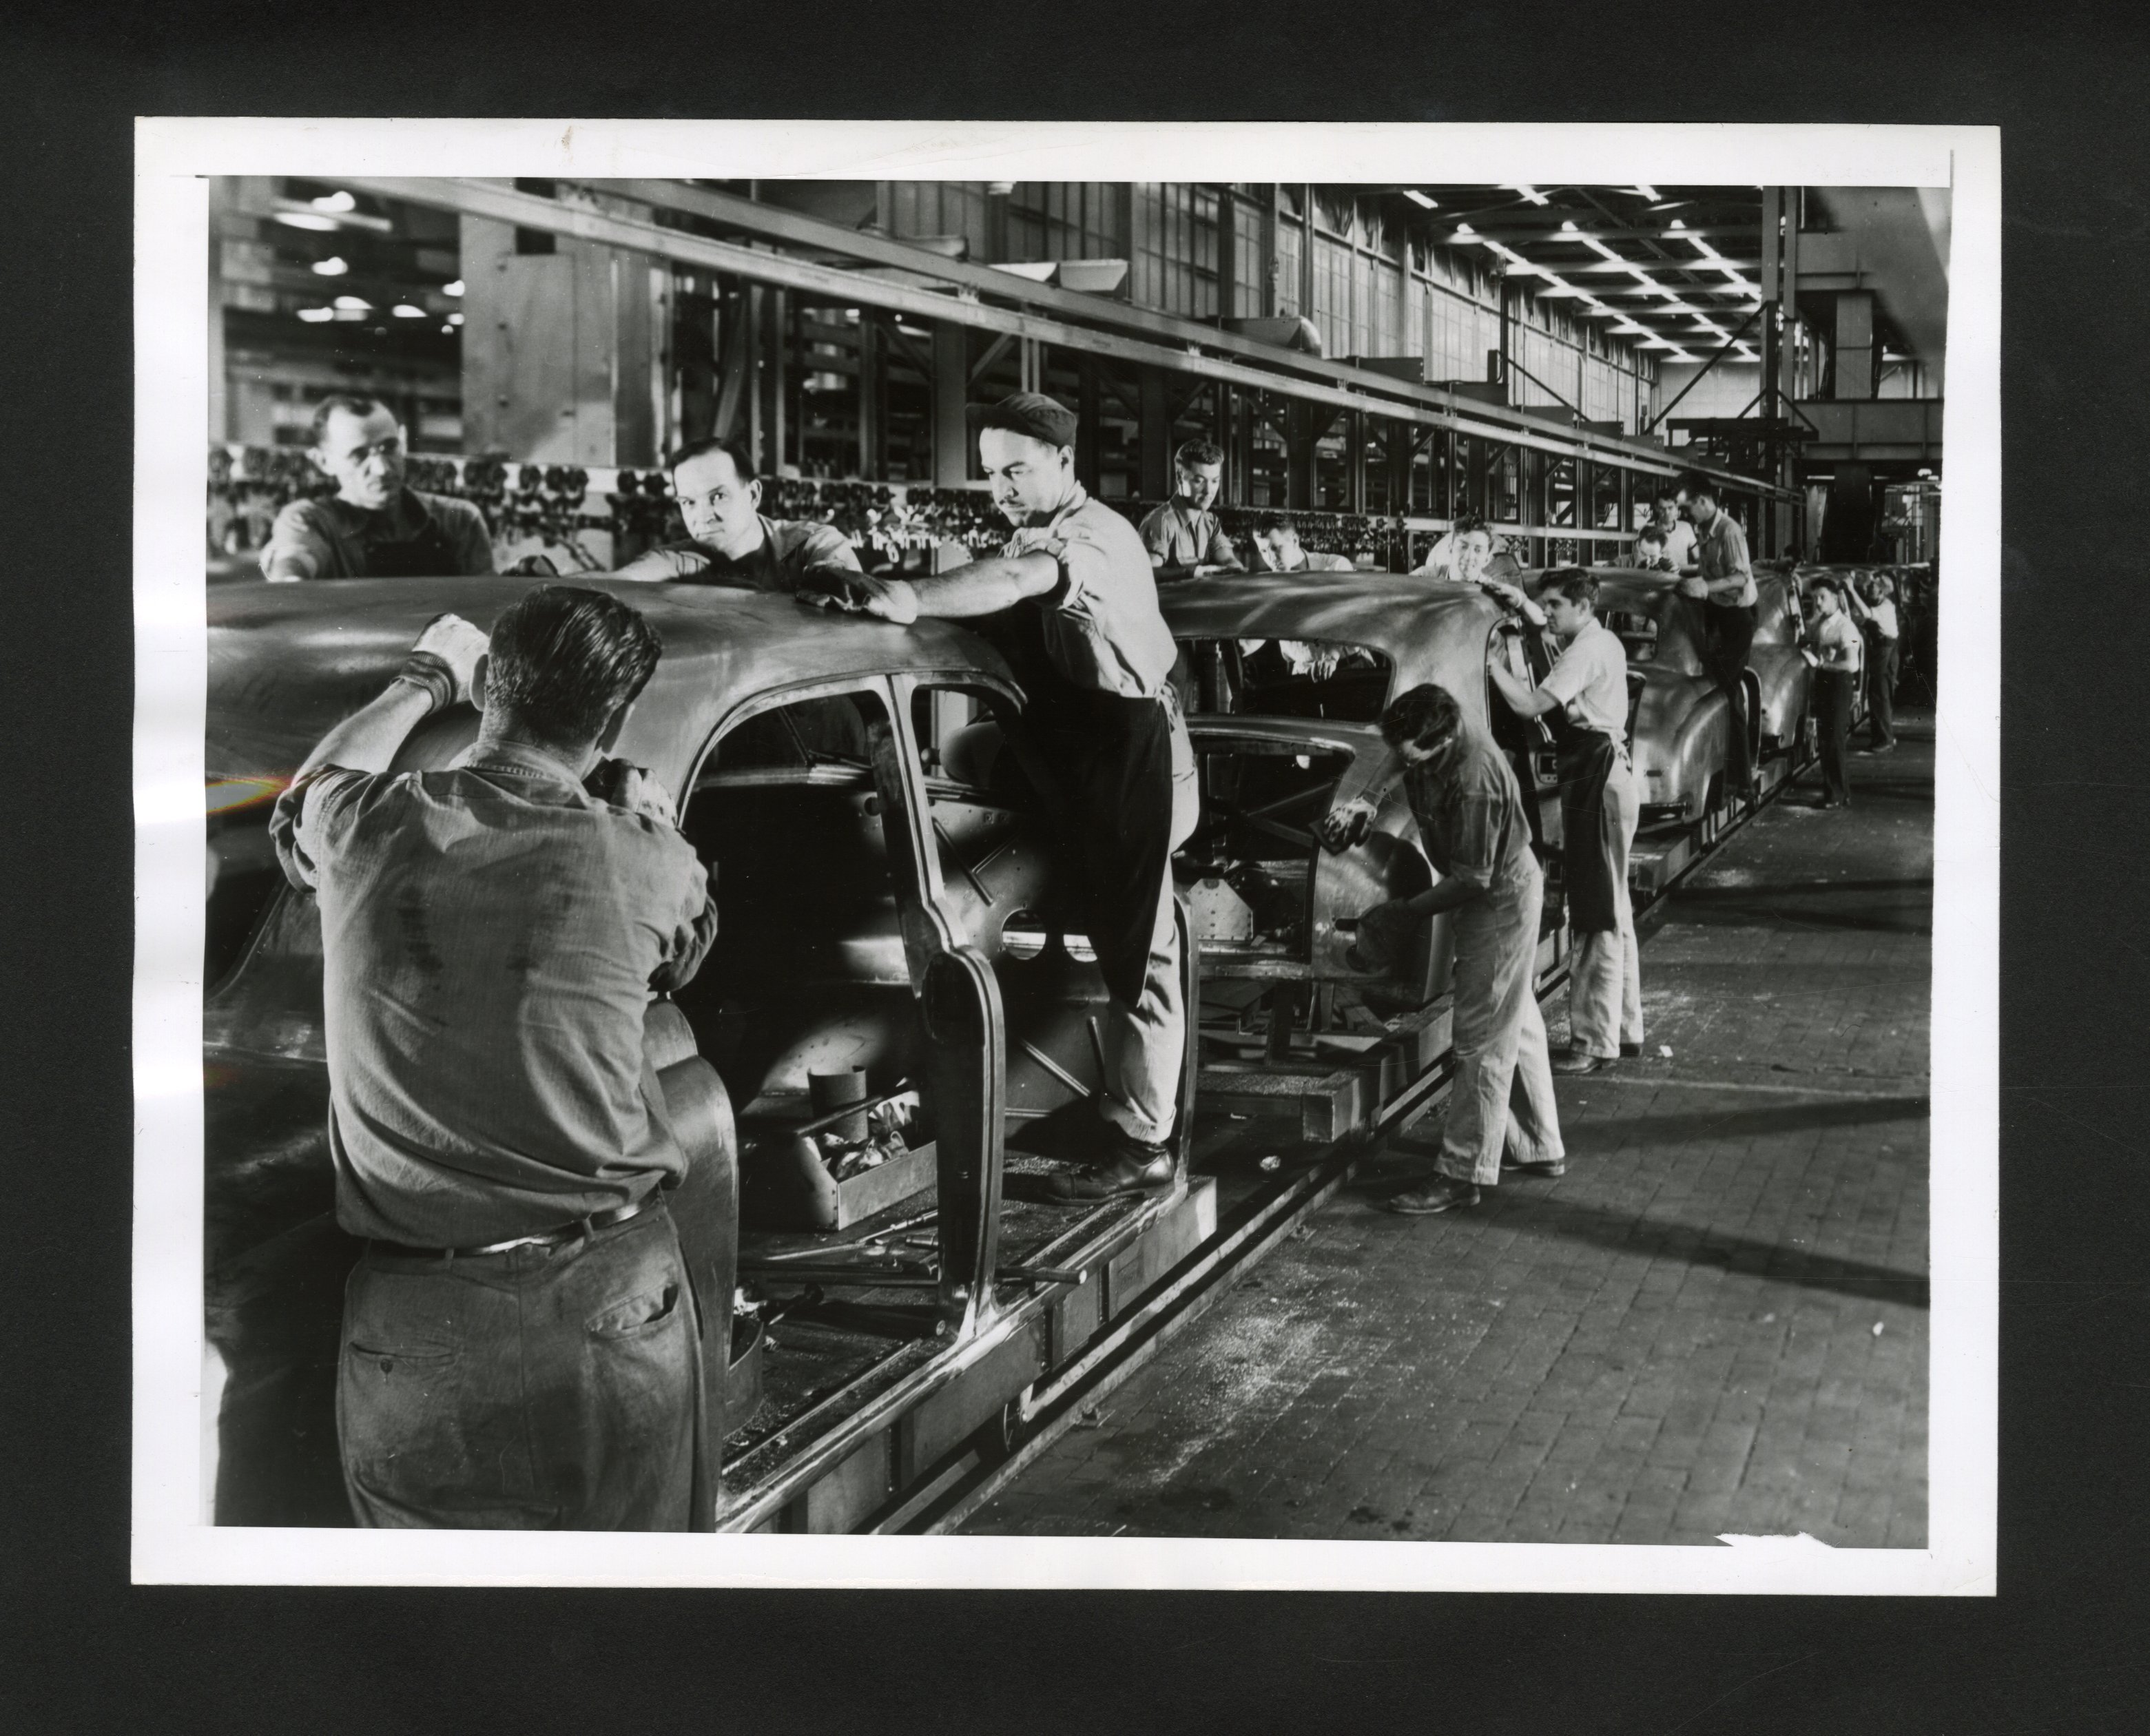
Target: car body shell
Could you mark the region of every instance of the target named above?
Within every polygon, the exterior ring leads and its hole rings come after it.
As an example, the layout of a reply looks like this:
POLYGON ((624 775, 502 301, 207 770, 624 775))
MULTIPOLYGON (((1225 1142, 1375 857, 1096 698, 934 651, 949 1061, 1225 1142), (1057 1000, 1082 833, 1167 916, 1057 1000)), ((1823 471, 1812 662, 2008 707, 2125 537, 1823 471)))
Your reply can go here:
MULTIPOLYGON (((614 751, 686 796, 682 825, 716 863, 719 940, 668 1027, 716 1067, 699 1088, 722 1099, 721 1123, 802 1100, 812 1068, 863 1065, 875 1090, 911 1078, 940 1103, 943 1308, 960 1338, 990 1315, 1003 1117, 1042 1117, 1086 1094, 1099 1072, 1093 1030, 1105 994, 1067 907, 1056 835, 1032 806, 946 777, 920 732, 939 723, 941 695, 1016 717, 1022 696, 998 653, 962 628, 929 620, 908 628, 805 610, 789 598, 711 588, 596 581, 640 609, 665 648, 614 751), (724 744, 775 707, 861 696, 886 719, 865 763, 728 771, 724 744), (973 1119, 962 1141, 951 1130, 951 1104, 973 1119)), ((320 1230, 333 1203, 319 917, 311 897, 278 881, 236 966, 210 989, 204 1008, 208 1254, 212 1339, 260 1366, 265 1274, 300 1270, 276 1251, 320 1230)), ((528 582, 495 578, 220 587, 210 598, 208 761, 213 778, 280 789, 325 731, 381 692, 428 620, 449 610, 487 630, 528 582)), ((457 705, 421 723, 396 757, 395 771, 447 769, 477 739, 477 714, 457 705)))

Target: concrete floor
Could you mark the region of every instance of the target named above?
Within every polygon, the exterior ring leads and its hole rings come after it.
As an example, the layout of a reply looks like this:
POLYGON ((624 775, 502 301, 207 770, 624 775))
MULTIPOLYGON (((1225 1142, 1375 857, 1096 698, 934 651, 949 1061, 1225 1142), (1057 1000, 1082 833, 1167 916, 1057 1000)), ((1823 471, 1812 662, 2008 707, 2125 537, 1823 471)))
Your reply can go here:
POLYGON ((1932 839, 1931 721, 1912 715, 1895 755, 1855 761, 1853 806, 1819 814, 1797 790, 1764 813, 1673 898, 1643 949, 1646 1057, 1559 1088, 1571 1167, 1558 1182, 1512 1180, 1472 1212, 1413 1220, 1379 1210, 1380 1199, 1426 1172, 1435 1128, 1410 1128, 1341 1196, 1076 1427, 965 1527, 973 1534, 1154 1535, 1705 1544, 1722 1533, 1807 1533, 1836 1547, 1922 1546, 1926 1511, 1928 1054, 1932 839))

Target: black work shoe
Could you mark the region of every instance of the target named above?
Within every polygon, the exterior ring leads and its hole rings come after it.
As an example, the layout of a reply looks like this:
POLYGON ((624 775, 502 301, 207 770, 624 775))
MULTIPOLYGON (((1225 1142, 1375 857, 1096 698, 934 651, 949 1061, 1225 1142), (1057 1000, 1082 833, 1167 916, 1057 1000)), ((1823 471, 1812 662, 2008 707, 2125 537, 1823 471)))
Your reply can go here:
POLYGON ((1565 1174, 1566 1165, 1564 1158, 1530 1161, 1512 1161, 1504 1154, 1501 1166, 1504 1173, 1546 1178, 1557 1178, 1565 1174))
POLYGON ((1390 1197, 1385 1202, 1386 1210, 1406 1215, 1427 1215, 1476 1205, 1481 1201, 1481 1193, 1477 1184, 1437 1176, 1423 1187, 1404 1191, 1390 1197))
POLYGON ((1174 1154, 1164 1145, 1138 1141, 1123 1133, 1116 1142, 1119 1148, 1108 1160, 1076 1173, 1057 1173, 1048 1179, 1048 1190, 1056 1200, 1089 1203, 1160 1191, 1170 1188, 1175 1178, 1174 1154))
POLYGON ((1572 1049, 1566 1053, 1553 1058, 1549 1064, 1553 1073, 1566 1075, 1587 1075, 1610 1068, 1614 1063, 1612 1058, 1597 1057, 1572 1049))
POLYGON ((1639 1058, 1643 1052, 1643 1045, 1638 1042, 1622 1042, 1619 1047, 1619 1052, 1621 1058, 1628 1059, 1639 1058))

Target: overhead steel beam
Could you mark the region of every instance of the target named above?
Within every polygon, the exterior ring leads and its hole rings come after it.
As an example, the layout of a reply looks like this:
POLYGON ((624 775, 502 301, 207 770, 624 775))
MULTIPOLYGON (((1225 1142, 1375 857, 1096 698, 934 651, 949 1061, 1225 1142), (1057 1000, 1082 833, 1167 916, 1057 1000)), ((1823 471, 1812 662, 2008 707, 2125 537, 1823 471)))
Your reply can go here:
MULTIPOLYGON (((1016 337, 1269 391, 1335 408, 1370 409, 1390 416, 1562 454, 1581 452, 1653 474, 1674 474, 1678 467, 1661 453, 1598 435, 1555 440, 1520 425, 1528 419, 1484 413, 1492 407, 1371 372, 1339 366, 1320 371, 1343 383, 1333 385, 1284 372, 1278 359, 1297 353, 1247 344, 1266 365, 1259 367, 1203 353, 1192 341, 1178 348, 1106 331, 1072 326, 1022 310, 734 242, 723 241, 488 182, 447 178, 341 176, 338 184, 388 199, 557 234, 825 296, 842 304, 881 307, 929 320, 950 320, 1016 337)), ((1708 472, 1749 492, 1770 486, 1729 470, 1708 472)), ((953 264, 906 248, 907 271, 953 264)), ((1206 346, 1227 335, 1190 323, 1184 328, 1206 346)), ((817 223, 814 227, 864 243, 872 240, 817 223)), ((1025 280, 993 273, 1014 285, 1025 280)), ((996 294, 1013 294, 997 283, 996 294)))

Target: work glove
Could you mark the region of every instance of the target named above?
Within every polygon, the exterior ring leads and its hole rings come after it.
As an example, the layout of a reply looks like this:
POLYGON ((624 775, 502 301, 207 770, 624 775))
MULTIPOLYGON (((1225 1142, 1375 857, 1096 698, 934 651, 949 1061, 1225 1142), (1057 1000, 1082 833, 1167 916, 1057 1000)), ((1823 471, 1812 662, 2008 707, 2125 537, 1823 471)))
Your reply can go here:
POLYGON ((1355 969, 1376 971, 1390 969, 1408 949, 1421 921, 1411 910, 1406 901, 1392 900, 1370 908, 1360 917, 1357 931, 1346 960, 1355 969))
POLYGON ((619 759, 608 758, 599 760, 585 778, 583 788, 593 796, 608 804, 671 825, 677 825, 675 803, 664 785, 647 770, 619 759))
POLYGON ((451 612, 430 620, 414 644, 396 678, 426 689, 432 694, 433 711, 469 700, 476 664, 488 651, 489 635, 451 612))
POLYGON ((1339 854, 1364 842, 1372 830, 1375 811, 1371 802, 1362 797, 1352 799, 1332 810, 1315 827, 1317 839, 1331 854, 1339 854))

